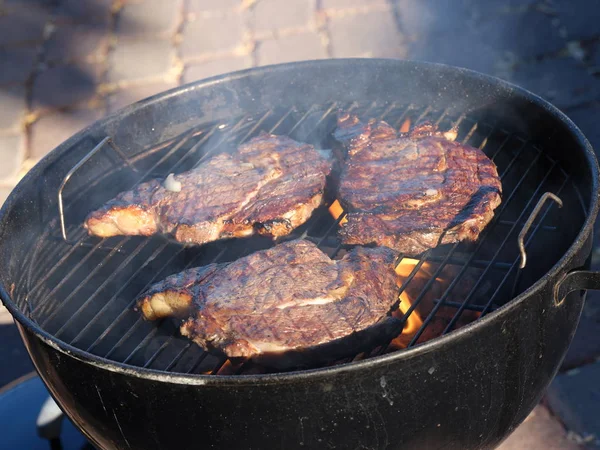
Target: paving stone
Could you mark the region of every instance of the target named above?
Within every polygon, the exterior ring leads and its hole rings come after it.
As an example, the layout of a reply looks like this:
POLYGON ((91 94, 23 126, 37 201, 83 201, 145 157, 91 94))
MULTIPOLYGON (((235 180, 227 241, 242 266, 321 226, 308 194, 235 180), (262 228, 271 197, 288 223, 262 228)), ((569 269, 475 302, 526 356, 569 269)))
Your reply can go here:
POLYGON ((334 57, 369 56, 374 57, 406 57, 407 51, 404 39, 397 29, 392 13, 383 11, 364 14, 359 14, 333 18, 329 22, 329 29, 331 37, 331 46, 334 57))
POLYGON ((23 5, 39 7, 43 7, 49 9, 55 7, 59 0, 3 0, 4 5, 10 8, 14 5, 19 5, 19 6, 23 5))
MULTIPOLYGON (((466 60, 471 52, 470 46, 460 45, 467 40, 502 52, 509 51, 520 57, 526 58, 554 52, 564 47, 565 43, 558 30, 552 23, 552 18, 533 9, 515 6, 511 8, 505 5, 505 1, 498 0, 482 2, 467 0, 448 2, 444 0, 396 0, 395 5, 402 31, 408 34, 414 42, 423 39, 429 42, 444 40, 449 44, 438 43, 439 46, 448 47, 453 41, 457 48, 453 53, 464 52, 466 60), (511 12, 500 13, 502 10, 511 12)), ((439 57, 443 59, 444 53, 439 51, 439 57)))
POLYGON ((309 22, 313 14, 311 2, 308 0, 286 0, 284 3, 279 0, 261 0, 255 6, 253 10, 253 26, 255 31, 263 31, 306 26, 309 22))
POLYGON ((207 53, 211 53, 226 50, 232 50, 242 42, 243 25, 244 26, 242 15, 238 13, 227 14, 207 18, 201 17, 196 20, 188 22, 184 27, 183 32, 183 41, 180 48, 184 58, 198 56, 207 53))
POLYGON ((168 40, 155 37, 138 38, 122 37, 119 40, 115 48, 111 53, 109 57, 111 62, 108 74, 109 81, 115 82, 119 81, 161 76, 166 74, 170 69, 172 61, 173 50, 168 40))
POLYGON ((207 11, 212 11, 238 8, 242 5, 242 0, 188 0, 187 5, 187 12, 191 13, 195 13, 207 11))
POLYGON ((210 61, 186 66, 183 75, 183 82, 186 83, 207 78, 221 74, 235 71, 251 67, 252 62, 250 57, 237 57, 235 58, 229 58, 210 61))
POLYGON ((34 108, 49 107, 59 107, 68 106, 91 100, 96 94, 96 86, 99 81, 99 70, 98 66, 90 64, 71 64, 50 68, 37 75, 33 83, 32 102, 34 108))
POLYGON ((60 22, 64 21, 77 23, 94 24, 107 24, 110 20, 113 0, 62 0, 57 11, 57 20, 60 22))
POLYGON ((267 40, 260 42, 257 51, 258 64, 263 65, 294 61, 327 58, 325 49, 321 42, 320 38, 316 33, 310 32, 280 38, 273 40, 267 40))
POLYGON ((109 111, 113 112, 126 106, 166 90, 169 90, 177 85, 174 83, 162 83, 153 83, 130 87, 111 94, 108 101, 109 111))
POLYGON ((24 157, 24 138, 23 133, 19 133, 12 135, 0 135, 0 181, 6 181, 11 178, 16 176, 19 170, 24 157))
POLYGON ((108 33, 107 29, 98 28, 66 24, 59 27, 52 35, 49 39, 46 45, 46 61, 60 61, 64 62, 76 60, 93 59, 97 59, 107 51, 108 43, 108 33))
POLYGON ((32 363, 28 355, 15 325, 11 323, 0 325, 0 342, 2 342, 2 346, 0 346, 0 359, 3 364, 0 373, 0 386, 3 386, 12 381, 34 370, 32 363))
POLYGON ((586 0, 570 0, 566 1, 553 1, 551 7, 558 20, 559 24, 567 30, 567 39, 579 39, 596 37, 600 32, 599 26, 600 16, 600 10, 597 3, 586 0))
MULTIPOLYGON (((13 188, 12 186, 0 186, 0 208, 8 197, 13 188)), ((9 323, 6 317, 7 313, 9 315, 8 311, 4 307, 3 305, 0 305, 0 319, 0 325, 9 323)), ((2 351, 3 346, 0 346, 0 354, 2 351)), ((0 356, 0 360, 6 360, 1 358, 3 357, 0 356)))
POLYGON ((597 157, 600 159, 600 128, 598 125, 598 119, 600 116, 600 102, 581 108, 576 108, 565 112, 575 123, 581 130, 595 149, 597 157))
POLYGON ((449 2, 442 0, 395 0, 393 4, 401 26, 402 32, 407 34, 413 39, 419 39, 430 36, 436 36, 436 38, 443 34, 459 30, 464 30, 474 21, 471 17, 473 9, 465 0, 456 0, 449 2))
POLYGON ((527 418, 496 450, 581 450, 579 446, 568 438, 564 429, 561 425, 550 413, 544 406, 538 405, 527 418))
POLYGON ((575 368, 594 360, 600 357, 600 292, 594 291, 588 291, 586 301, 577 330, 564 361, 562 366, 563 370, 575 368))
MULTIPOLYGON (((536 10, 524 10, 517 13, 494 15, 483 20, 477 19, 473 27, 475 39, 484 43, 495 49, 502 51, 508 51, 522 58, 529 59, 541 55, 554 53, 565 47, 566 43, 565 39, 561 37, 558 28, 552 25, 552 18, 536 10)), ((477 2, 478 5, 486 5, 486 2, 477 2)))
POLYGON ((78 131, 97 120, 102 116, 101 112, 97 110, 77 109, 79 110, 56 111, 43 116, 31 126, 30 143, 30 147, 29 156, 37 160, 43 157, 49 152, 78 131))
POLYGON ((174 32, 177 24, 177 20, 181 6, 181 1, 172 0, 168 1, 162 0, 141 0, 138 2, 129 2, 124 5, 119 14, 117 25, 117 33, 121 35, 129 34, 133 35, 138 34, 168 34, 174 32))
POLYGON ((358 7, 367 6, 371 4, 380 4, 384 3, 380 0, 321 0, 321 8, 326 9, 338 9, 353 8, 358 7))
POLYGON ((557 376, 548 390, 547 398, 549 405, 553 412, 559 416, 567 428, 585 441, 587 448, 600 448, 600 408, 600 365, 600 361, 570 371, 557 376))
POLYGON ((509 80, 534 92, 562 108, 568 107, 591 101, 600 96, 600 80, 591 75, 583 66, 571 58, 557 58, 519 64, 509 80))
POLYGON ((25 88, 21 86, 11 86, 0 89, 0 130, 14 129, 18 128, 26 110, 25 88))
POLYGON ((35 7, 26 7, 22 6, 17 9, 12 10, 4 15, 0 16, 0 46, 37 42, 42 40, 43 36, 44 27, 49 16, 47 12, 35 7))
POLYGON ((453 39, 441 38, 438 36, 429 35, 408 44, 407 56, 409 59, 430 61, 447 64, 479 71, 484 73, 495 74, 499 70, 499 65, 503 60, 503 55, 488 45, 478 40, 474 39, 472 35, 462 34, 457 34, 453 39))
POLYGON ((37 50, 31 46, 30 48, 0 49, 0 69, 0 85, 10 83, 17 83, 24 82, 30 75, 33 70, 35 59, 37 54, 37 50))

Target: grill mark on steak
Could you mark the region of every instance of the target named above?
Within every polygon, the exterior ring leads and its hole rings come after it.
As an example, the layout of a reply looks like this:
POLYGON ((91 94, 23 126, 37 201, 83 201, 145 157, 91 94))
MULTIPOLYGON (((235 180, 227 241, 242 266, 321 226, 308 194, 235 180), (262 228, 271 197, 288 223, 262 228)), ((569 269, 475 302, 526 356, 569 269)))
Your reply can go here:
POLYGON ((271 135, 263 132, 259 136, 240 146, 236 154, 220 154, 212 157, 194 169, 174 176, 175 181, 181 183, 181 189, 178 193, 163 187, 162 180, 154 179, 141 184, 132 190, 121 193, 98 210, 89 214, 84 223, 90 234, 105 237, 120 235, 151 235, 157 233, 172 234, 178 242, 201 244, 224 238, 249 236, 256 233, 273 237, 284 236, 306 221, 322 201, 326 178, 331 169, 331 163, 310 145, 297 142, 288 137, 271 135))
POLYGON ((340 112, 334 137, 347 149, 346 163, 342 172, 338 189, 338 199, 347 212, 347 222, 342 225, 340 236, 345 244, 375 244, 387 246, 407 255, 417 255, 440 244, 477 240, 481 232, 493 217, 493 211, 500 204, 502 187, 495 165, 481 150, 449 140, 447 136, 456 136, 455 132, 441 133, 432 123, 421 124, 408 133, 398 133, 387 122, 371 120, 365 125, 357 116, 340 112))
MULTIPOLYGON (((394 269, 395 252, 387 248, 354 248, 340 260, 332 260, 313 243, 305 240, 293 240, 267 250, 259 251, 230 263, 218 264, 189 270, 173 275, 153 286, 137 300, 137 307, 146 319, 153 320, 169 316, 184 318, 180 332, 208 351, 222 353, 231 358, 251 358, 260 362, 268 361, 279 366, 302 361, 345 356, 383 339, 391 339, 389 311, 397 301, 397 276, 394 269), (350 346, 345 339, 351 336, 360 341, 350 346)), ((396 335, 400 330, 397 321, 393 318, 396 335)))

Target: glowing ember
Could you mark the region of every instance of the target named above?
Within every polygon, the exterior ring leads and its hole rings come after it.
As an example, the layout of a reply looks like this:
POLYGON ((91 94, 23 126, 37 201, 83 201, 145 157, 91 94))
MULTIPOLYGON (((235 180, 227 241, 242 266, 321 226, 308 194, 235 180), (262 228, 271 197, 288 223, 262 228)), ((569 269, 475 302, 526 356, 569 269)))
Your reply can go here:
POLYGON ((402 133, 408 133, 410 129, 411 123, 411 122, 410 118, 409 118, 405 120, 401 126, 399 131, 402 133))
MULTIPOLYGON (((343 213, 344 211, 338 200, 336 200, 329 206, 329 211, 333 218, 337 220, 343 213)), ((343 224, 347 222, 347 218, 345 216, 340 222, 340 224, 343 224)))

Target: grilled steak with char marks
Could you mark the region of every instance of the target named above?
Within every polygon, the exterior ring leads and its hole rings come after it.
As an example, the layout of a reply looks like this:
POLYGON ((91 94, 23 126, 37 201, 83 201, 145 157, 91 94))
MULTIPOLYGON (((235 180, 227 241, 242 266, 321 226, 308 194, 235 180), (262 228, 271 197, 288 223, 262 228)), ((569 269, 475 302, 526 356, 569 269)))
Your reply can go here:
POLYGON ((174 180, 163 181, 156 179, 143 183, 130 191, 124 192, 87 217, 85 225, 90 234, 105 237, 120 235, 151 235, 157 233, 170 233, 180 242, 201 244, 224 238, 249 236, 256 233, 276 237, 286 235, 307 220, 315 209, 321 204, 326 178, 330 171, 330 162, 316 151, 313 146, 297 142, 286 136, 263 134, 240 146, 236 154, 219 154, 203 162, 195 169, 174 176, 174 180))
POLYGON ((385 122, 372 120, 365 124, 352 114, 339 113, 338 126, 333 136, 347 148, 347 157, 338 188, 339 200, 349 214, 340 232, 343 242, 347 244, 375 244, 387 246, 407 255, 416 255, 438 245, 466 240, 474 242, 493 216, 493 211, 501 202, 501 183, 495 165, 481 150, 451 141, 454 132, 441 133, 432 124, 421 124, 408 133, 399 133, 385 122))
MULTIPOLYGON (((363 345, 373 345, 373 340, 395 337, 389 334, 392 329, 388 314, 397 299, 397 276, 394 269, 395 252, 386 248, 354 248, 340 260, 332 260, 314 244, 304 239, 283 243, 267 250, 259 251, 228 264, 212 265, 188 270, 171 276, 151 288, 138 300, 137 305, 146 319, 153 320, 169 316, 184 318, 180 332, 206 350, 220 352, 232 358, 252 358, 259 361, 273 360, 280 366, 322 357, 326 360, 356 353, 363 345), (344 339, 354 336, 356 342, 344 339)), ((395 323, 395 335, 402 330, 395 323)))

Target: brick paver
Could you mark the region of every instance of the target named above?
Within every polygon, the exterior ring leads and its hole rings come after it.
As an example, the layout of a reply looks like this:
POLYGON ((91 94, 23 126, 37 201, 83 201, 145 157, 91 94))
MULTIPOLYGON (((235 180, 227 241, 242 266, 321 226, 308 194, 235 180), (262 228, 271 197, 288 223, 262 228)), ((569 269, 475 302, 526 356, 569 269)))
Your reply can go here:
POLYGON ((37 52, 36 47, 27 47, 25 48, 0 48, 0 84, 18 83, 23 84, 28 78, 33 70, 37 52))
MULTIPOLYGON (((491 0, 486 2, 429 0, 0 0, 0 204, 18 178, 17 174, 81 128, 116 109, 179 84, 252 66, 299 60, 331 57, 364 56, 422 59, 458 65, 501 76, 538 93, 564 109, 582 129, 596 148, 600 147, 598 120, 600 113, 600 6, 586 0, 491 0)), ((560 423, 542 406, 503 444, 502 449, 577 449, 560 423)), ((566 365, 579 365, 600 351, 590 343, 600 331, 593 302, 588 304, 566 365)), ((0 363, 14 357, 27 364, 14 363, 11 377, 31 368, 11 324, 2 326, 17 354, 0 355, 0 363)), ((600 301, 600 296, 589 295, 589 302, 600 301)), ((0 385, 9 380, 0 377, 0 385)))
POLYGON ((595 99, 600 98, 600 80, 589 73, 588 69, 579 62, 570 57, 563 57, 518 64, 509 79, 511 81, 533 91, 562 108, 569 107, 595 99))
POLYGON ((76 61, 99 61, 108 50, 109 41, 107 28, 101 27, 91 27, 80 25, 65 24, 58 27, 48 40, 45 46, 45 60, 54 63, 60 62, 65 63, 76 61))
POLYGON ((314 32, 305 32, 275 39, 264 40, 257 46, 257 61, 259 65, 264 65, 294 61, 327 58, 326 48, 322 41, 321 36, 314 32))
POLYGON ((183 59, 187 59, 222 53, 233 53, 237 47, 241 46, 244 33, 244 19, 243 14, 236 12, 222 12, 219 14, 201 16, 185 24, 183 30, 183 39, 180 48, 183 59))
POLYGON ((241 9, 243 3, 239 0, 188 0, 187 5, 187 12, 193 14, 200 14, 208 12, 228 10, 241 9))
POLYGON ((598 383, 600 379, 600 360, 557 376, 548 393, 548 400, 550 405, 568 427, 577 441, 583 443, 589 448, 600 449, 600 408, 600 387, 598 383))
POLYGON ((179 16, 182 12, 182 0, 135 0, 126 3, 120 11, 117 26, 117 32, 122 35, 133 34, 165 35, 167 36, 173 33, 178 23, 179 16))
POLYGON ((356 56, 404 58, 408 56, 405 40, 398 29, 393 16, 390 11, 380 11, 363 14, 353 14, 331 17, 328 26, 331 41, 332 53, 334 57, 352 57, 356 56))
POLYGON ((263 31, 284 30, 287 28, 298 28, 307 26, 313 15, 313 2, 306 0, 286 0, 284 6, 280 0, 260 0, 253 9, 253 21, 254 30, 259 33, 263 31))
POLYGON ((113 82, 128 81, 133 80, 159 78, 167 75, 172 66, 174 51, 168 39, 156 37, 128 37, 122 36, 117 43, 116 47, 109 56, 110 67, 108 73, 108 81, 113 82))
POLYGON ((13 179, 18 173, 22 163, 25 149, 24 137, 22 133, 17 132, 13 134, 0 134, 0 180, 13 179))
POLYGON ((0 15, 0 46, 31 44, 41 41, 44 32, 44 28, 49 18, 47 10, 37 7, 28 7, 22 4, 17 4, 9 9, 4 15, 0 15))
POLYGON ((566 432, 562 425, 552 416, 546 407, 542 406, 538 406, 534 410, 517 430, 508 437, 506 441, 499 446, 497 450, 582 450, 578 444, 568 437, 566 432))
POLYGON ((50 68, 40 73, 34 81, 32 95, 34 108, 44 108, 61 107, 84 103, 92 99, 96 94, 96 87, 100 81, 101 69, 97 65, 89 64, 72 64, 50 68))
POLYGON ((0 89, 0 134, 4 130, 17 130, 24 116, 26 108, 26 91, 24 87, 20 85, 14 85, 0 89))
POLYGON ((249 56, 243 56, 239 57, 233 57, 214 60, 201 63, 187 65, 183 73, 182 83, 186 83, 210 77, 224 73, 231 72, 251 67, 252 61, 249 56))
POLYGON ((97 25, 109 23, 111 16, 111 11, 116 2, 112 0, 61 0, 57 12, 57 20, 74 23, 89 24, 97 25))
POLYGON ((126 106, 133 103, 158 93, 172 88, 176 86, 176 83, 158 82, 153 83, 148 83, 140 85, 128 87, 124 89, 114 92, 108 96, 108 107, 110 112, 113 112, 126 106))
POLYGON ((45 115, 38 119, 30 128, 30 141, 29 156, 36 160, 42 157, 76 132, 98 119, 102 116, 102 112, 98 110, 76 109, 77 110, 57 111, 45 115))

